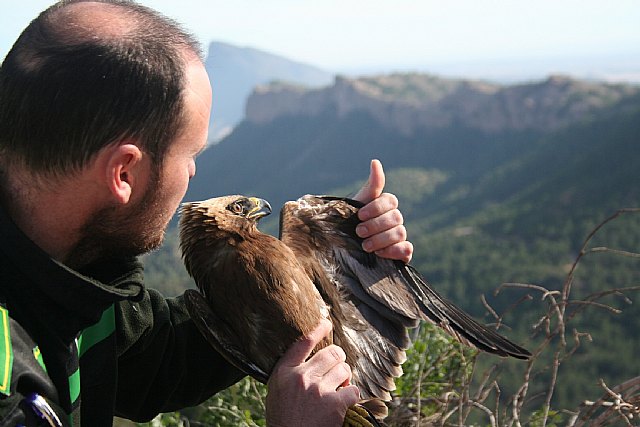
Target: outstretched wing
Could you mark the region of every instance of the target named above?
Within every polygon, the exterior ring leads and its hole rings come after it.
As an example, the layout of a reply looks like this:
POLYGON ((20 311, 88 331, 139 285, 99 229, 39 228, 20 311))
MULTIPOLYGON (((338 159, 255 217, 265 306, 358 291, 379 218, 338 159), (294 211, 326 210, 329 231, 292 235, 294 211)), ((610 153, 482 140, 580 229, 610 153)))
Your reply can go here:
POLYGON ((393 379, 402 373, 400 366, 405 360, 405 351, 410 344, 406 329, 417 326, 419 320, 428 320, 441 327, 464 343, 501 356, 529 358, 529 352, 479 323, 454 305, 438 295, 414 268, 401 262, 382 258, 362 251, 360 239, 354 231, 358 223, 357 212, 362 204, 352 199, 307 195, 294 202, 287 202, 281 212, 280 238, 297 256, 329 305, 334 322, 334 341, 356 356, 350 362, 354 372, 354 380, 365 397, 388 399, 393 388, 393 379))

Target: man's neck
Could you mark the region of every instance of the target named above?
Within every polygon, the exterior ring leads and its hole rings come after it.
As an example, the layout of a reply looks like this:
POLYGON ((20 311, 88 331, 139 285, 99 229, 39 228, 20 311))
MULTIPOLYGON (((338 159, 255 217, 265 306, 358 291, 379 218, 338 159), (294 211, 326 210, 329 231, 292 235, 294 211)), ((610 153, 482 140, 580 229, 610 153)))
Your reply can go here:
POLYGON ((84 221, 86 209, 81 201, 80 188, 71 193, 69 184, 62 182, 57 185, 39 185, 37 179, 31 179, 23 174, 13 174, 10 179, 5 180, 2 201, 3 206, 18 228, 37 245, 54 259, 63 263, 79 238, 79 234, 84 221))

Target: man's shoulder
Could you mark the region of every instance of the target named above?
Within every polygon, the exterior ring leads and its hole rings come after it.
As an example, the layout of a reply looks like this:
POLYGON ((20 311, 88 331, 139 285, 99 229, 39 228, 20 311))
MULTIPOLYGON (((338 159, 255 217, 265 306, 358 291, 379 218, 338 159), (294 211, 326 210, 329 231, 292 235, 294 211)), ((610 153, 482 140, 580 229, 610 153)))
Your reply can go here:
POLYGON ((8 397, 17 392, 23 384, 31 384, 35 386, 33 391, 38 392, 51 398, 57 398, 57 392, 45 369, 37 345, 25 329, 11 317, 9 311, 4 307, 0 305, 0 396, 8 397))
MULTIPOLYGON (((29 425, 40 425, 38 412, 33 409, 37 403, 51 410, 56 419, 60 420, 59 416, 65 413, 58 407, 58 395, 55 387, 47 374, 37 346, 23 327, 9 315, 9 310, 0 305, 0 426, 29 425)), ((59 425, 67 425, 65 420, 59 425)))

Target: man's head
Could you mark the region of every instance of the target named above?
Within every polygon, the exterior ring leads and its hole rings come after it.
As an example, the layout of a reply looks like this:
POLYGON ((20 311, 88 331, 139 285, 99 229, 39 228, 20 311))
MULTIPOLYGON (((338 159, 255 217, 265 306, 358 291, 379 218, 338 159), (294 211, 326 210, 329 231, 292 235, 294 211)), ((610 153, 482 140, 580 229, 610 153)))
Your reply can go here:
POLYGON ((104 146, 126 139, 140 139, 145 149, 159 164, 167 147, 182 125, 181 92, 184 84, 185 54, 200 55, 197 42, 170 20, 145 7, 123 0, 61 1, 47 9, 25 29, 8 54, 0 70, 0 153, 11 161, 23 164, 34 172, 45 175, 65 175, 82 167, 104 146))
MULTIPOLYGON (((199 61, 191 61, 187 64, 185 76, 186 80, 183 96, 184 106, 184 124, 166 151, 161 169, 152 169, 150 176, 146 173, 143 179, 150 178, 150 184, 135 182, 136 178, 129 178, 132 182, 121 182, 125 189, 113 188, 112 194, 130 198, 130 203, 106 206, 91 217, 85 225, 82 238, 67 261, 73 265, 83 264, 83 258, 95 258, 94 251, 98 250, 101 254, 136 255, 153 249, 161 244, 165 229, 186 191, 189 181, 195 174, 195 158, 205 147, 211 103, 211 89, 206 71, 199 61), (146 189, 145 193, 127 195, 127 190, 132 185, 146 189), (97 240, 99 247, 95 246, 97 240)), ((116 159, 127 155, 127 144, 112 152, 117 164, 123 162, 116 159)), ((117 179, 110 180, 117 185, 117 179)), ((134 171, 132 175, 141 176, 134 171)))
MULTIPOLYGON (((75 265, 81 265, 103 255, 140 253, 159 245, 165 227, 185 192, 189 178, 195 173, 194 155, 205 147, 211 92, 197 42, 176 24, 156 12, 126 0, 71 0, 58 3, 46 10, 25 29, 7 56, 0 70, 0 190, 5 200, 14 198, 13 217, 32 209, 42 194, 53 194, 51 206, 69 204, 69 196, 57 187, 74 190, 77 184, 77 206, 67 206, 70 224, 75 219, 76 234, 68 250, 58 258, 75 265), (31 192, 16 198, 15 170, 38 180, 37 184, 29 185, 31 192)), ((35 230, 30 237, 42 246, 47 246, 46 237, 40 238, 35 230)))

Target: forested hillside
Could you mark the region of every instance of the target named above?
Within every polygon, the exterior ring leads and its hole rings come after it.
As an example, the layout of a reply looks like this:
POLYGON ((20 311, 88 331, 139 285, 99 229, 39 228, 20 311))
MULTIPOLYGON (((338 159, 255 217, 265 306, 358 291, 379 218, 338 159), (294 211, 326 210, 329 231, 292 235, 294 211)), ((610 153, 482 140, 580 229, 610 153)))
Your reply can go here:
MULTIPOLYGON (((545 101, 557 116, 553 126, 507 127, 486 129, 458 120, 436 127, 412 126, 412 133, 403 133, 376 118, 369 110, 355 108, 344 115, 330 108, 311 114, 286 114, 261 122, 244 121, 224 140, 207 150, 199 159, 198 172, 186 197, 189 201, 236 192, 264 197, 275 206, 306 193, 352 194, 367 176, 369 159, 381 158, 387 173, 387 190, 398 194, 411 239, 415 245, 414 264, 440 292, 487 323, 496 322, 482 301, 482 295, 496 313, 505 313, 506 333, 534 351, 543 344, 545 333, 531 327, 547 312, 549 299, 533 287, 504 288, 496 297, 493 292, 503 283, 512 282, 543 287, 559 293, 587 235, 605 218, 622 208, 640 207, 640 100, 637 87, 629 86, 614 88, 574 82, 571 97, 561 96, 566 109, 553 107, 550 95, 549 83, 528 85, 530 91, 510 89, 524 96, 509 98, 515 112, 536 96, 535 87, 546 89, 545 101)), ((573 357, 558 370, 551 406, 555 408, 575 408, 585 399, 596 399, 601 393, 599 377, 612 386, 639 374, 640 295, 631 291, 611 295, 600 302, 623 310, 618 314, 596 303, 576 305, 577 311, 567 338, 582 337, 573 357)), ((640 285, 640 243, 640 213, 628 213, 604 226, 589 245, 600 249, 583 257, 572 281, 572 299, 584 299, 597 292, 640 285)), ((147 259, 147 276, 154 286, 175 294, 191 282, 183 273, 173 229, 169 231, 166 245, 147 259)), ((500 383, 505 391, 517 389, 524 365, 506 364, 500 383)), ((543 393, 529 403, 531 411, 544 407, 543 380, 528 394, 543 393)), ((274 234, 278 231, 276 214, 261 227, 274 234)), ((446 104, 449 110, 465 109, 464 96, 455 104, 446 104)), ((552 370, 542 369, 537 376, 550 382, 552 370)), ((540 355, 541 360, 552 360, 555 354, 547 348, 540 355)), ((496 361, 482 357, 478 369, 496 361)))

